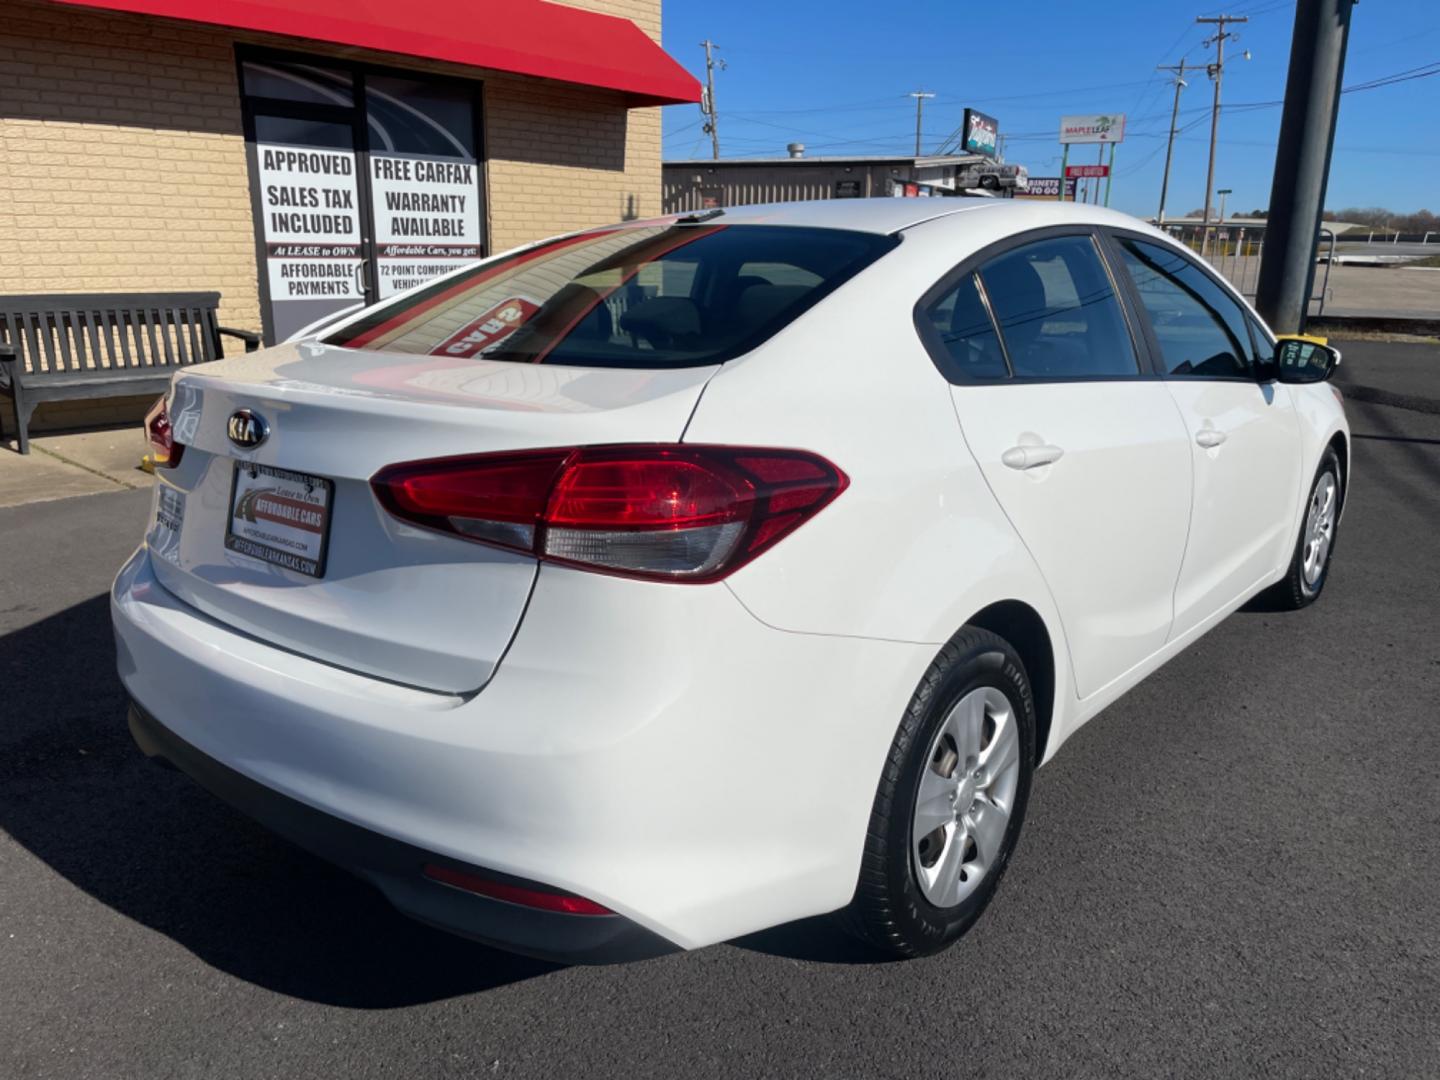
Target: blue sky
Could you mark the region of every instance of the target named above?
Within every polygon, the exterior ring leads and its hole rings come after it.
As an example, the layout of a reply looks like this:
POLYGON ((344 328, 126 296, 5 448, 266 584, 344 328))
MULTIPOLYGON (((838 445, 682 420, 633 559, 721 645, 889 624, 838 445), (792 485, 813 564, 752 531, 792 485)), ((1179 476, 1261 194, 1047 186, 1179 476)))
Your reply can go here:
MULTIPOLYGON (((938 2, 880 3, 871 0, 664 0, 664 42, 670 54, 703 79, 703 38, 715 40, 728 67, 717 75, 722 156, 781 156, 788 141, 803 141, 811 154, 912 153, 915 103, 906 92, 922 88, 937 95, 926 103, 924 148, 931 150, 957 126, 966 104, 995 116, 1007 141, 1006 160, 1027 165, 1032 175, 1057 175, 1061 149, 1054 134, 1061 114, 1126 112, 1128 139, 1117 150, 1112 206, 1149 217, 1156 212, 1173 91, 1157 64, 1202 63, 1214 53, 1200 44, 1214 28, 1196 25, 1193 18, 1223 10, 1170 0, 938 2)), ((1343 96, 1327 205, 1440 210, 1440 75, 1343 96)), ((1440 62, 1440 0, 1364 0, 1354 10, 1345 82, 1348 86, 1440 62)), ((1224 12, 1252 16, 1227 46, 1223 101, 1236 104, 1278 101, 1283 96, 1294 10, 1294 0, 1239 0, 1224 12)), ((1267 205, 1281 109, 1269 106, 1222 113, 1216 188, 1230 187, 1229 212, 1267 205)), ((1201 70, 1184 90, 1167 213, 1183 213, 1203 203, 1212 86, 1201 70)), ((664 109, 665 158, 709 157, 695 105, 664 109)), ((1076 147, 1071 161, 1093 162, 1094 147, 1076 147)))

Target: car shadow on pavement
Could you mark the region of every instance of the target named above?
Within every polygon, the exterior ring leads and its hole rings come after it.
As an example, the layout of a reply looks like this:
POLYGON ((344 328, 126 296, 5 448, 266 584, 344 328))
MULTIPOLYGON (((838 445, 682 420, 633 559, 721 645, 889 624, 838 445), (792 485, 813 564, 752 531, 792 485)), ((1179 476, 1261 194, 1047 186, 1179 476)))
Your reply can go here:
MULTIPOLYGON (((180 773, 153 764, 133 745, 126 726, 126 699, 116 675, 107 595, 100 595, 0 638, 0 828, 64 878, 114 910, 176 941, 204 961, 230 974, 280 993, 331 1005, 377 1009, 401 1007, 490 989, 559 970, 557 966, 484 947, 420 925, 394 911, 373 887, 282 841, 223 804, 180 773)), ((12 879, 5 884, 12 905, 25 905, 24 882, 12 879)))
POLYGON ((873 965, 899 961, 846 932, 835 914, 799 920, 732 940, 728 944, 750 951, 787 959, 839 965, 873 965))

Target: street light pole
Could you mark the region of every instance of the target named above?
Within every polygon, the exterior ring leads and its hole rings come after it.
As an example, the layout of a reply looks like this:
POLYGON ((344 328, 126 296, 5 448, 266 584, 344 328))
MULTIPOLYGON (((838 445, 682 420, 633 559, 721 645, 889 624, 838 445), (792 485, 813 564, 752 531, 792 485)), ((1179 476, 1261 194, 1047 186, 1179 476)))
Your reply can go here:
POLYGON ((1219 189, 1217 192, 1220 198, 1220 202, 1218 219, 1219 223, 1223 225, 1225 218, 1225 214, 1226 196, 1231 193, 1233 189, 1219 189))
POLYGON ((1178 110, 1182 89, 1188 85, 1183 78, 1186 68, 1184 60, 1175 66, 1163 66, 1156 69, 1175 72, 1175 89, 1162 183, 1157 219, 1158 224, 1163 225, 1173 153, 1173 146, 1177 132, 1178 110))

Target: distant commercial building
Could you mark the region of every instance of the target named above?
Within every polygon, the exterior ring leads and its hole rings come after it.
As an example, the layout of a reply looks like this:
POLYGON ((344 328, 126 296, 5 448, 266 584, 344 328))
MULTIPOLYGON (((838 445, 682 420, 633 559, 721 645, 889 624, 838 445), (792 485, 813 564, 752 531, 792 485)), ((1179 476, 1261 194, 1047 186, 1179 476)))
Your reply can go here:
POLYGON ((947 196, 961 193, 961 182, 972 166, 990 166, 994 163, 981 155, 804 157, 802 145, 793 144, 788 158, 708 159, 664 162, 662 201, 665 213, 672 213, 760 203, 845 198, 924 196, 947 196))

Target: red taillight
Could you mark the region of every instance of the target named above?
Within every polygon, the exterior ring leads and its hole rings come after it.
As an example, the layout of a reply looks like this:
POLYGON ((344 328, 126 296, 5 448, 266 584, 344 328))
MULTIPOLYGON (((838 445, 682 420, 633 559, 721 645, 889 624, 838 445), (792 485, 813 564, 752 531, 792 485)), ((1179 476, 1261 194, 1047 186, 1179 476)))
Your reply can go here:
POLYGON ((574 915, 595 916, 614 915, 613 911, 591 900, 570 894, 549 892, 491 880, 478 875, 431 863, 424 865, 423 872, 426 877, 450 886, 479 895, 537 909, 574 915))
POLYGON ((388 467, 371 479, 379 501, 396 517, 470 539, 525 551, 541 558, 645 579, 694 582, 714 581, 734 571, 797 528, 836 497, 849 480, 824 458, 800 451, 681 445, 649 445, 555 449, 406 463, 388 467))
POLYGON ((145 416, 144 427, 153 465, 158 468, 171 468, 178 465, 185 446, 176 441, 168 411, 167 398, 162 395, 152 406, 145 416))

